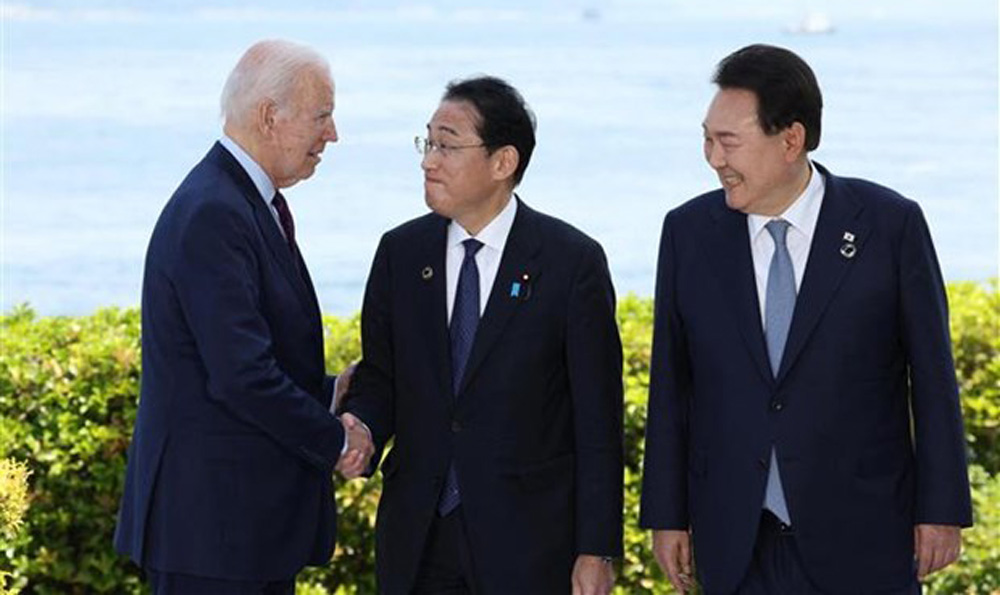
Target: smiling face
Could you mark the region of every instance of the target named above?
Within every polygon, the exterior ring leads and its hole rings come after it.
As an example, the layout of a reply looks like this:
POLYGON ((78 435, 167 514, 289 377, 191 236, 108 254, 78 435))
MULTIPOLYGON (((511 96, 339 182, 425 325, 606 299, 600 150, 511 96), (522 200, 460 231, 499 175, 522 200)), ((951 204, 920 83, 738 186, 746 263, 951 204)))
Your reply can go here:
POLYGON ((808 180, 809 169, 803 148, 804 128, 798 121, 787 128, 772 135, 766 135, 760 125, 757 112, 758 100, 753 92, 745 89, 723 88, 717 92, 709 108, 703 126, 705 159, 717 174, 725 192, 727 207, 746 213, 774 216, 781 214, 803 190, 808 180))
POLYGON ((285 188, 311 176, 321 159, 321 154, 327 143, 336 142, 338 138, 335 123, 333 119, 334 95, 332 82, 327 74, 317 69, 306 70, 284 107, 272 106, 270 133, 270 154, 269 165, 265 167, 277 188, 285 188))
POLYGON ((480 115, 469 102, 442 101, 428 125, 428 137, 438 148, 426 152, 421 163, 424 174, 425 201, 428 206, 438 214, 456 221, 473 235, 488 224, 503 208, 509 199, 512 186, 513 169, 516 165, 516 149, 510 146, 500 148, 490 154, 482 142, 477 130, 480 115))

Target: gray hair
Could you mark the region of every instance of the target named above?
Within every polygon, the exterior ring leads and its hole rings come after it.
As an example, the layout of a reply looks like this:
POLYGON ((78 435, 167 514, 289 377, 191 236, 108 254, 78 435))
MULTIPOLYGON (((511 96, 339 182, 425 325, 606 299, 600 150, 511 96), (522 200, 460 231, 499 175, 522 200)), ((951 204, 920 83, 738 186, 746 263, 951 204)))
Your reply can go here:
POLYGON ((228 77, 221 95, 221 114, 226 122, 241 123, 254 111, 261 101, 272 100, 281 108, 287 107, 288 100, 294 92, 303 72, 311 70, 321 72, 330 78, 330 69, 327 60, 310 47, 282 40, 265 40, 256 43, 245 52, 228 77))

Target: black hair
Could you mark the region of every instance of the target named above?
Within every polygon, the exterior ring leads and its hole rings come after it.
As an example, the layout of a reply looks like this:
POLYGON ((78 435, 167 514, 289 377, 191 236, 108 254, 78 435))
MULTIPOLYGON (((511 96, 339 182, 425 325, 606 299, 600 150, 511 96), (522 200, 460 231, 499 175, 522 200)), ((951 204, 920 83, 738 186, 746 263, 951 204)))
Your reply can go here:
POLYGON ((488 75, 449 82, 442 101, 466 102, 473 106, 478 113, 477 132, 490 155, 499 148, 510 145, 516 148, 519 157, 518 164, 513 176, 514 187, 519 184, 529 163, 535 144, 535 118, 520 93, 504 80, 488 75))
POLYGON ((761 127, 766 134, 773 135, 797 122, 801 123, 806 130, 805 145, 807 152, 816 149, 821 140, 822 95, 813 71, 803 59, 788 49, 762 44, 755 44, 740 49, 726 57, 719 63, 712 80, 722 89, 744 89, 753 92, 758 100, 758 117, 761 127))

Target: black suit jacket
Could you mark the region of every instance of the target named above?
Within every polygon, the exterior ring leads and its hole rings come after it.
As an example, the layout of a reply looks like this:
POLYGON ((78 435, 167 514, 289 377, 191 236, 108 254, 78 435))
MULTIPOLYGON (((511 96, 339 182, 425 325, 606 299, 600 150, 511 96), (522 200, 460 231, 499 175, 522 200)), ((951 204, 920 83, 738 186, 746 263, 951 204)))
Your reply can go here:
POLYGON ((783 484, 803 561, 813 582, 831 593, 856 593, 859 584, 872 593, 902 587, 913 578, 913 528, 915 523, 971 524, 971 511, 960 409, 950 345, 946 297, 931 239, 919 207, 890 190, 862 180, 836 177, 820 166, 826 189, 778 377, 772 377, 763 334, 745 214, 727 209, 721 189, 698 197, 666 215, 661 239, 642 501, 641 525, 655 529, 692 529, 698 573, 708 592, 729 592, 742 578, 749 563, 762 506, 771 444, 776 444, 783 484), (854 257, 842 255, 845 232, 853 233, 854 257))
POLYGON ((478 330, 459 394, 453 395, 446 307, 445 261, 448 220, 432 213, 396 228, 382 237, 369 278, 362 316, 363 359, 354 376, 347 406, 369 425, 379 446, 394 438, 394 445, 382 464, 384 483, 377 519, 377 564, 380 592, 410 593, 449 462, 455 462, 472 553, 483 593, 569 593, 571 569, 577 554, 620 556, 622 549, 622 484, 623 464, 621 348, 615 320, 615 298, 603 251, 596 242, 561 221, 536 212, 520 202, 492 290, 478 330))
POLYGON ((305 264, 294 257, 256 187, 232 155, 217 143, 182 183, 163 210, 150 240, 144 271, 142 306, 142 371, 141 392, 115 540, 116 549, 143 566, 161 571, 237 580, 273 580, 290 578, 306 564, 327 564, 335 539, 335 511, 330 478, 344 441, 342 425, 328 412, 334 379, 325 375, 320 314, 305 264))

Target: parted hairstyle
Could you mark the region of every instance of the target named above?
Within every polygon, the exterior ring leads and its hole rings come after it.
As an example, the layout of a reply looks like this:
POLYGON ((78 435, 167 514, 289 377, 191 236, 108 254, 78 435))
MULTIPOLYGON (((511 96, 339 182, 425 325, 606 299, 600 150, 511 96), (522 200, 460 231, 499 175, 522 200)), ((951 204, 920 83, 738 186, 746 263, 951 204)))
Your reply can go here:
POLYGON ((442 101, 466 102, 473 106, 478 113, 477 132, 489 154, 502 147, 510 145, 516 149, 519 157, 518 164, 513 176, 514 187, 519 184, 529 163, 535 144, 535 119, 533 114, 520 93, 504 80, 488 75, 449 82, 442 101))
POLYGON ((805 145, 807 152, 816 149, 821 140, 822 95, 813 71, 803 59, 789 50, 779 47, 762 44, 754 44, 738 50, 723 59, 718 65, 712 81, 722 89, 742 89, 752 91, 758 99, 758 120, 763 131, 769 135, 775 134, 796 122, 800 122, 806 130, 805 145))

